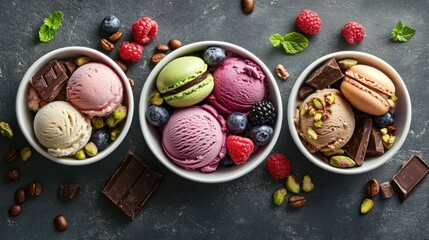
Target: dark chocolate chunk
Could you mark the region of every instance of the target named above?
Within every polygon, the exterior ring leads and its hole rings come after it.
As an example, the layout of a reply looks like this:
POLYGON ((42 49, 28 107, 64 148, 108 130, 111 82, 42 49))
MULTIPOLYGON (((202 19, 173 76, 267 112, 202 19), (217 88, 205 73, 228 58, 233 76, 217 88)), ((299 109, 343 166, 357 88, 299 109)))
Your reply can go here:
POLYGON ((423 160, 417 156, 412 156, 401 168, 398 173, 395 174, 391 182, 393 187, 401 199, 401 200, 405 200, 416 187, 423 179, 429 172, 429 165, 423 160))
POLYGON ((353 135, 349 141, 344 148, 345 152, 355 161, 358 166, 360 166, 363 164, 367 149, 373 122, 372 119, 366 116, 358 116, 356 119, 356 123, 353 135))
POLYGON ((325 88, 339 80, 343 78, 345 76, 344 75, 338 65, 335 58, 332 58, 324 63, 324 64, 317 69, 307 78, 306 83, 310 85, 312 87, 318 90, 324 89, 325 88))
POLYGON ((82 189, 82 186, 77 184, 71 184, 67 185, 61 185, 59 188, 59 193, 60 197, 66 198, 69 199, 73 199, 79 195, 82 189))
POLYGON ((310 95, 315 92, 315 89, 312 88, 308 86, 304 86, 300 88, 298 92, 298 95, 300 99, 304 99, 308 97, 310 95))
POLYGON ((160 185, 164 178, 163 176, 151 168, 137 155, 130 151, 124 156, 125 157, 105 184, 102 190, 103 194, 106 196, 127 215, 130 219, 134 220, 143 209, 160 185))
POLYGON ((380 188, 382 193, 383 200, 384 199, 390 198, 393 194, 394 191, 392 185, 391 186, 390 182, 384 182, 380 184, 380 188))
POLYGON ((384 149, 382 141, 381 136, 380 130, 374 126, 373 126, 371 130, 369 141, 366 153, 366 156, 379 156, 384 154, 384 149))
POLYGON ((68 77, 69 75, 70 77, 72 73, 76 70, 77 66, 74 62, 73 60, 61 60, 61 62, 64 66, 66 69, 68 77))
POLYGON ((55 59, 51 61, 45 65, 34 75, 30 81, 30 83, 35 89, 42 99, 46 101, 52 101, 58 94, 64 86, 69 76, 66 73, 66 69, 62 63, 55 59))

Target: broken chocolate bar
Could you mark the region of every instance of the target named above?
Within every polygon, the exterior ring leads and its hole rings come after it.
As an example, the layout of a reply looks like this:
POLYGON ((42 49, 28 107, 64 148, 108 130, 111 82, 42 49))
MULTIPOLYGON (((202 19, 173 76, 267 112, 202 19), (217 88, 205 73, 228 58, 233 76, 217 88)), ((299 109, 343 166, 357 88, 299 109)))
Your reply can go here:
POLYGON ((310 95, 316 91, 312 88, 308 86, 304 86, 300 88, 298 92, 298 95, 300 99, 304 99, 308 97, 310 95))
POLYGON ((64 86, 69 76, 66 73, 66 69, 64 65, 59 61, 55 59, 51 61, 45 65, 31 78, 30 83, 43 100, 48 101, 52 101, 58 94, 64 86))
POLYGON ((381 134, 379 129, 373 126, 371 130, 369 141, 366 153, 366 156, 379 156, 384 154, 384 149, 381 137, 381 134))
POLYGON ((102 190, 103 194, 107 197, 126 214, 129 218, 133 220, 141 213, 143 209, 160 185, 164 178, 163 176, 151 168, 138 156, 130 151, 124 156, 125 157, 105 184, 102 190))
POLYGON ((69 199, 73 199, 79 195, 82 189, 82 186, 77 184, 71 184, 67 185, 61 185, 59 188, 59 193, 60 197, 66 198, 69 199))
POLYGON ((344 77, 344 75, 338 65, 335 58, 332 58, 324 63, 324 64, 314 71, 306 81, 307 84, 316 89, 319 90, 323 89, 336 82, 344 77))
POLYGON ((372 119, 366 116, 358 116, 356 119, 356 123, 355 128, 353 134, 351 138, 344 148, 345 152, 355 161, 358 166, 360 166, 363 164, 367 149, 373 122, 372 119))
POLYGON ((398 173, 395 174, 391 182, 393 187, 401 199, 401 200, 405 200, 416 187, 423 179, 429 172, 429 165, 423 160, 417 156, 412 156, 401 168, 398 173))
POLYGON ((382 193, 383 200, 384 199, 390 198, 393 194, 394 191, 392 185, 391 186, 390 182, 384 182, 380 184, 380 188, 382 193))

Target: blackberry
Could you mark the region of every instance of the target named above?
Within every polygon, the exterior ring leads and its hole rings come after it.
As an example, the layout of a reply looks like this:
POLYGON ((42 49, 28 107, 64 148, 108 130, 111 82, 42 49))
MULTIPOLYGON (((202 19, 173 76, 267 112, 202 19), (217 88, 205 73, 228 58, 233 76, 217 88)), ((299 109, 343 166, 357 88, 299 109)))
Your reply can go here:
POLYGON ((265 100, 263 101, 258 102, 254 105, 253 105, 251 109, 249 114, 249 118, 253 125, 259 125, 270 124, 270 125, 274 124, 276 116, 276 109, 272 103, 271 101, 265 100))

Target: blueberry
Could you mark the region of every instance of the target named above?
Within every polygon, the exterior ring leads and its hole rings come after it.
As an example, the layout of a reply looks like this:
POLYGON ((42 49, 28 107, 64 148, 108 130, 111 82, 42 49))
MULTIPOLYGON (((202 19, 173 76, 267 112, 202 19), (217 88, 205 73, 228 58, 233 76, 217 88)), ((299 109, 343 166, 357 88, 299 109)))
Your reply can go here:
POLYGON ((269 143, 271 140, 274 132, 272 127, 268 125, 262 125, 260 126, 256 126, 252 128, 250 133, 250 137, 255 144, 259 146, 265 145, 269 143))
POLYGON ((214 67, 218 66, 221 64, 222 64, 226 57, 226 53, 225 50, 219 47, 209 47, 204 53, 204 60, 209 66, 214 67))
POLYGON ((99 150, 105 149, 110 143, 110 139, 109 134, 106 129, 102 128, 103 129, 99 129, 94 132, 91 137, 91 141, 96 145, 99 150))
POLYGON ((159 126, 165 125, 168 122, 169 118, 169 114, 165 107, 154 105, 150 105, 145 114, 146 118, 150 124, 158 127, 159 126))
POLYGON ((248 121, 247 116, 243 113, 239 112, 235 112, 231 114, 230 114, 227 119, 227 126, 229 131, 233 133, 243 133, 246 128, 248 121))
POLYGON ((381 116, 378 116, 374 117, 374 121, 376 125, 380 128, 384 128, 388 126, 388 125, 392 125, 394 122, 394 117, 392 113, 388 112, 387 113, 381 116))
POLYGON ((226 167, 231 167, 235 165, 234 161, 228 156, 226 156, 220 160, 219 163, 221 166, 226 167))
POLYGON ((118 31, 121 25, 120 21, 117 17, 113 15, 109 15, 104 18, 102 24, 102 29, 108 33, 114 33, 118 31))

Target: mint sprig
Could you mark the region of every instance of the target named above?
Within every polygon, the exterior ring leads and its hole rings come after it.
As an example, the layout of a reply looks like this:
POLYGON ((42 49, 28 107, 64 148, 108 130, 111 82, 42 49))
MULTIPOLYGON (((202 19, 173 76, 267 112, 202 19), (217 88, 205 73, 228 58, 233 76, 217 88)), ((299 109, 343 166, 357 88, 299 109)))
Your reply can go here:
POLYGON ((44 24, 40 27, 39 32, 39 40, 42 42, 48 42, 52 40, 55 37, 56 31, 60 26, 63 18, 63 14, 60 10, 55 12, 51 13, 48 17, 44 19, 44 24))
POLYGON ((412 28, 408 26, 403 25, 400 19, 391 33, 391 38, 395 41, 402 42, 406 42, 410 40, 415 34, 415 30, 412 28))
POLYGON ((292 32, 287 34, 283 37, 279 34, 274 34, 269 37, 270 42, 272 46, 278 48, 283 47, 286 53, 291 54, 296 54, 302 51, 307 47, 309 42, 307 38, 301 34, 300 34, 296 32, 292 32))

